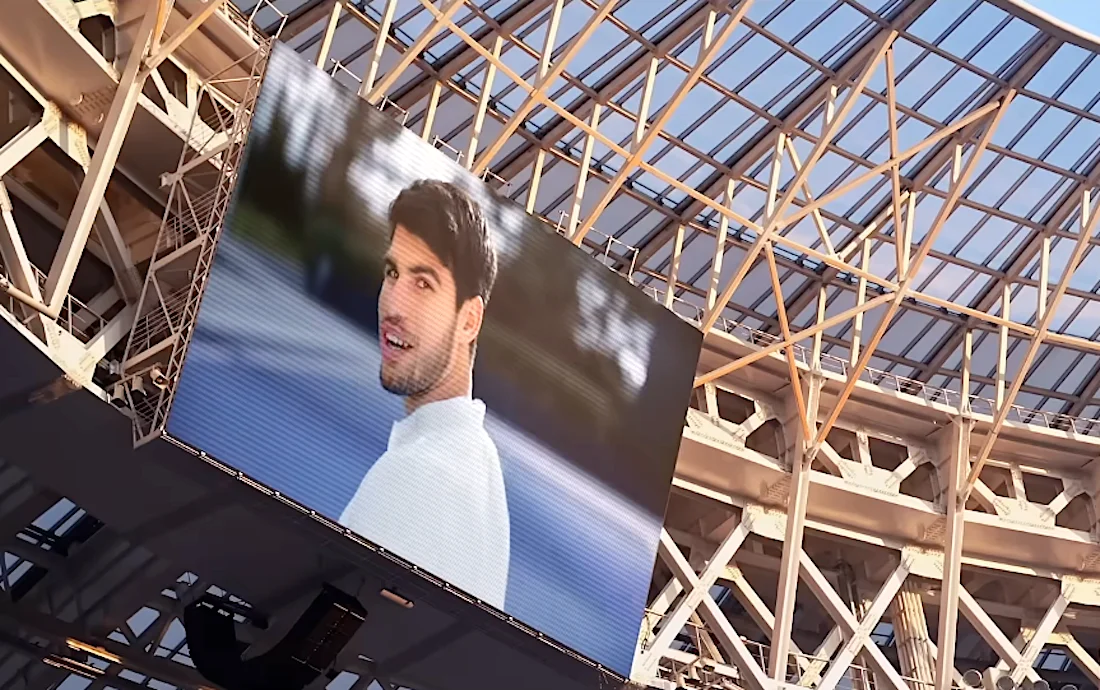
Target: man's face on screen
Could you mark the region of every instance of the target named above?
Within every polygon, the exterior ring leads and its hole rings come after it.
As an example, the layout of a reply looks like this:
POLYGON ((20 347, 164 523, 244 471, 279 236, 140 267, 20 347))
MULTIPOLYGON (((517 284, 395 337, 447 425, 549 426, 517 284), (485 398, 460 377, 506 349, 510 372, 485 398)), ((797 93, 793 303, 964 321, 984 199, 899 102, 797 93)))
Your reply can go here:
POLYGON ((456 308, 456 288, 452 273, 422 239, 398 225, 395 230, 385 262, 385 273, 379 301, 379 332, 382 360, 380 376, 382 385, 388 392, 405 396, 421 396, 435 388, 446 377, 454 365, 457 338, 456 334, 459 312, 456 308))

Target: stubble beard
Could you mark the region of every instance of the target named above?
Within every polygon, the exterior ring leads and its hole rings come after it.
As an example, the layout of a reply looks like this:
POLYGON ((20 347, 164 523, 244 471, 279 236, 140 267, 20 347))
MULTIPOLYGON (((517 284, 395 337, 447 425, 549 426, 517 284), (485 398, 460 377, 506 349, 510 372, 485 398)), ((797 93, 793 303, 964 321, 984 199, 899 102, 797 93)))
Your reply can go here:
POLYGON ((449 336, 441 349, 433 353, 420 353, 420 359, 404 363, 408 370, 406 374, 398 374, 391 365, 389 372, 385 363, 380 366, 379 378, 382 388, 392 394, 404 397, 420 396, 433 390, 445 376, 453 357, 456 334, 455 326, 457 322, 457 317, 449 330, 449 336))

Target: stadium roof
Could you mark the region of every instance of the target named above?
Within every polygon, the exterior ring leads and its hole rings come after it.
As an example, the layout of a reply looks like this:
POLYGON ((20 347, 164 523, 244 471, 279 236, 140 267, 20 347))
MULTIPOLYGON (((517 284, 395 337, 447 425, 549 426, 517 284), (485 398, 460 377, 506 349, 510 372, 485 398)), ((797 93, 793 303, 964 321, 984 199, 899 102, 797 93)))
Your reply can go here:
MULTIPOLYGON (((1015 0, 772 0, 753 2, 729 37, 722 33, 745 3, 619 1, 574 52, 571 40, 602 7, 596 0, 568 0, 560 12, 554 60, 565 70, 545 91, 559 107, 539 103, 493 158, 486 179, 525 204, 538 151, 547 152, 534 210, 562 228, 591 227, 584 244, 640 284, 663 292, 678 226, 687 225, 678 274, 676 310, 692 319, 704 313, 728 178, 736 180, 719 285, 725 288, 764 229, 778 131, 786 136, 775 197, 790 204, 773 243, 786 314, 794 331, 816 322, 820 284, 827 284, 826 318, 855 307, 861 277, 867 279, 867 300, 899 287, 894 198, 906 228, 909 191, 916 191, 907 265, 916 269, 863 377, 914 379, 936 389, 959 390, 966 328, 973 329, 971 390, 979 398, 996 400, 998 384, 1009 389, 1040 326, 1039 283, 1046 272, 1048 298, 1060 297, 1015 402, 1019 407, 1091 419, 1099 414, 1100 351, 1090 343, 1100 332, 1100 258, 1091 239, 1061 296, 1056 287, 1071 258, 1079 231, 1081 194, 1100 177, 1100 96, 1096 92, 1099 40, 1015 0), (725 39, 692 86, 681 88, 698 61, 710 7, 719 8, 711 35, 725 39), (664 126, 640 155, 633 151, 637 114, 648 92, 650 128, 660 119, 664 126), (601 104, 584 194, 574 214, 578 168, 583 162, 595 103, 601 104), (834 86, 834 105, 843 115, 814 163, 829 91, 834 86), (901 161, 896 195, 890 167, 892 109, 901 161), (952 163, 958 143, 961 196, 951 210, 952 163), (851 87, 863 76, 867 85, 844 113, 851 87), (804 162, 810 164, 796 191, 789 185, 804 162), (930 243, 924 241, 941 213, 947 216, 930 243), (646 89, 653 54, 654 80, 646 89), (895 78, 888 89, 887 62, 895 78), (1048 244, 1049 262, 1039 260, 1048 244)), ((514 73, 534 83, 555 2, 487 0, 476 7, 462 4, 451 19, 486 48, 475 52, 454 32, 440 32, 417 60, 422 71, 405 70, 382 105, 415 129, 427 110, 434 72, 450 78, 435 115, 436 145, 462 157, 467 150, 496 26, 504 32, 499 61, 514 73)), ((240 1, 240 9, 306 55, 316 57, 331 8, 319 0, 240 1)), ((782 329, 767 262, 760 260, 743 276, 716 325, 777 335, 782 329)), ((326 69, 355 89, 372 53, 372 31, 345 13, 326 59, 326 69)), ((422 2, 399 1, 380 71, 385 73, 434 20, 422 2)), ((496 76, 480 140, 485 150, 529 93, 510 79, 496 76)), ((824 367, 851 369, 854 320, 848 318, 826 332, 824 367)), ((865 314, 860 340, 865 348, 890 304, 886 299, 865 314)), ((383 21, 385 1, 359 3, 370 24, 383 21)))
MULTIPOLYGON (((1054 296, 1079 237, 1081 192, 1096 188, 1100 155, 1099 38, 1081 33, 1015 0, 755 0, 694 85, 663 118, 662 112, 695 65, 712 5, 702 0, 619 0, 568 61, 569 42, 601 8, 598 0, 567 0, 562 6, 554 47, 564 72, 546 91, 571 117, 548 105, 537 104, 492 160, 487 179, 526 206, 535 161, 545 162, 533 210, 555 225, 593 225, 584 240, 590 251, 662 298, 678 227, 686 225, 674 307, 686 318, 702 319, 714 282, 711 272, 727 178, 735 180, 732 210, 747 222, 729 222, 718 288, 727 287, 766 223, 769 186, 784 196, 796 169, 813 157, 833 85, 838 109, 874 54, 882 54, 864 89, 804 178, 821 211, 778 230, 775 251, 784 312, 796 330, 816 322, 819 285, 827 285, 826 318, 853 308, 862 277, 870 296, 898 291, 894 198, 903 212, 915 190, 910 266, 948 196, 957 142, 962 193, 906 289, 906 296, 863 376, 883 377, 883 372, 958 391, 966 330, 973 329, 972 393, 995 400, 998 378, 1010 385, 1033 340, 1043 341, 1015 402, 1024 407, 1094 419, 1100 416, 1100 310, 1097 306, 1100 264, 1091 238, 1042 334, 1038 295, 1041 281, 1054 296), (895 102, 898 151, 947 131, 951 133, 902 162, 896 195, 889 168, 891 100, 895 102), (633 144, 650 68, 654 67, 648 121, 665 120, 655 141, 639 154, 633 144), (591 163, 577 213, 577 181, 589 141, 589 124, 597 101, 601 137, 590 140, 591 163), (779 131, 791 139, 773 184, 773 157, 779 131), (624 166, 628 174, 599 215, 593 213, 624 166), (848 193, 825 197, 875 167, 880 169, 848 193), (998 322, 1005 290, 1010 296, 1009 322, 998 322), (990 138, 971 169, 966 162, 988 132, 990 138), (886 47, 892 48, 893 89, 887 86, 886 47)), ((488 61, 453 32, 434 37, 413 70, 402 70, 382 106, 418 131, 429 109, 435 74, 449 79, 435 115, 436 145, 457 155, 467 152, 488 61)), ((536 82, 540 55, 557 3, 553 0, 485 0, 475 8, 459 3, 453 21, 492 51, 497 27, 509 36, 500 46, 501 63, 530 82, 536 82)), ((331 12, 331 0, 234 0, 243 13, 311 57, 316 56, 331 12)), ((783 331, 767 262, 758 260, 744 276, 715 325, 765 340, 783 331)), ((70 501, 40 490, 23 508, 31 521, 16 541, 56 549, 98 530, 99 522, 70 501)), ((324 67, 354 89, 371 56, 374 32, 345 13, 324 67)), ((385 75, 434 20, 420 0, 399 0, 380 73, 385 75)), ((189 665, 183 632, 147 606, 131 619, 130 631, 143 640, 164 632, 150 652, 189 665)), ((526 90, 498 74, 480 138, 483 147, 494 141, 526 96, 526 90)), ((139 548, 125 559, 113 556, 122 549, 102 535, 85 560, 93 567, 96 554, 112 562, 111 587, 149 569, 139 548)), ((5 556, 4 587, 30 591, 44 574, 17 544, 5 556)), ((826 332, 827 366, 848 369, 855 322, 848 318, 826 332)), ((29 494, 27 478, 5 465, 5 496, 29 494)), ((746 3, 725 4, 710 31, 717 37, 746 3)), ((860 340, 866 345, 887 307, 881 303, 864 318, 860 340)), ((386 0, 359 3, 368 25, 383 22, 386 0)), ((66 591, 65 569, 58 569, 34 595, 66 591)), ((198 579, 189 573, 162 596, 171 598, 198 579)), ((808 203, 795 189, 788 216, 808 203)), ((1100 435, 1100 424, 1077 429, 1100 435)))

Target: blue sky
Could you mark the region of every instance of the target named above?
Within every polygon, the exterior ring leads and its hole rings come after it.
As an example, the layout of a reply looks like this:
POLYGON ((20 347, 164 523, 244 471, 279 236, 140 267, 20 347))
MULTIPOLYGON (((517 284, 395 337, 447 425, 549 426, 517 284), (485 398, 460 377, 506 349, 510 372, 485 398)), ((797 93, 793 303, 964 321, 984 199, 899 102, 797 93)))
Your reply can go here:
POLYGON ((1025 0, 1031 5, 1066 22, 1074 25, 1093 34, 1100 35, 1100 14, 1096 10, 1095 4, 1089 0, 1025 0))

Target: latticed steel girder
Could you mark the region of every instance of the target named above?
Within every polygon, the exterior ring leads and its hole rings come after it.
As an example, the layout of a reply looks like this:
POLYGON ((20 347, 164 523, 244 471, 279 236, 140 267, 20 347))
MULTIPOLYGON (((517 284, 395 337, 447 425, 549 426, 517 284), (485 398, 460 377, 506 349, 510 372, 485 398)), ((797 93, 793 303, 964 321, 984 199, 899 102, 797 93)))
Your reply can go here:
MULTIPOLYGON (((1100 684, 1100 667, 1064 623, 1092 630, 1093 555, 1078 574, 1052 564, 1025 607, 987 593, 982 578, 1010 587, 1009 563, 967 552, 963 535, 1051 531, 1051 554, 1095 543, 1091 476, 1083 459, 1100 434, 1100 374, 1094 257, 1100 97, 1080 92, 1099 46, 1007 0, 891 0, 678 2, 656 9, 642 0, 502 2, 209 2, 196 12, 139 16, 128 4, 84 2, 74 8, 82 19, 109 16, 136 47, 97 86, 55 86, 40 74, 22 75, 0 50, 0 65, 34 113, 0 148, 0 233, 6 309, 72 374, 68 385, 94 384, 109 362, 134 378, 171 375, 197 301, 184 276, 206 267, 230 191, 260 68, 242 52, 216 66, 195 59, 207 21, 234 27, 241 45, 256 50, 273 38, 285 40, 436 146, 460 153, 468 167, 687 320, 737 339, 740 355, 708 360, 695 383, 709 417, 691 414, 686 439, 703 444, 727 433, 726 463, 775 472, 774 482, 757 495, 719 492, 680 476, 661 547, 657 589, 639 645, 639 680, 660 685, 702 673, 759 688, 792 678, 827 689, 847 675, 899 687, 914 681, 946 690, 968 659, 955 622, 961 612, 1014 681, 1038 677, 1033 665, 1048 644, 1063 646, 1084 678, 1100 684), (857 493, 870 487, 934 518, 922 534, 887 538, 855 523, 836 530, 811 488, 857 493), (48 207, 35 194, 59 194, 40 160, 43 146, 79 171, 75 195, 48 201, 73 212, 61 219, 59 251, 40 265, 30 259, 17 209, 48 207), (892 469, 875 456, 890 435, 863 414, 876 395, 921 417, 930 409, 950 420, 928 448, 909 443, 892 469), (919 601, 936 603, 939 648, 916 643, 896 665, 874 638, 875 623, 891 619, 904 596, 914 621, 919 601), (183 159, 150 174, 124 160, 132 119, 148 117, 170 125, 155 136, 187 139, 183 159), (777 404, 738 386, 740 373, 779 369, 792 401, 782 415, 764 414, 777 404), (841 541, 850 559, 873 542, 873 564, 839 587, 821 540, 841 541), (136 201, 162 212, 161 181, 172 193, 156 247, 121 211, 136 201), (1057 467, 1012 455, 1049 441, 1072 449, 1057 467), (720 398, 740 394, 754 412, 741 421, 722 419, 720 398), (78 266, 96 263, 108 279, 78 296, 78 266), (1014 643, 992 621, 1010 613, 1032 618, 1014 643), (746 445, 769 421, 783 439, 769 453, 746 445), (711 585, 740 600, 748 618, 731 617, 711 585), (799 603, 811 596, 826 616, 807 621, 799 603), (1059 483, 1051 496, 1037 489, 1036 469, 1059 483), (908 484, 925 473, 934 478, 917 494, 908 484), (776 587, 774 612, 760 593, 776 587), (861 584, 866 603, 845 600, 861 584), (799 626, 830 630, 817 640, 799 626)), ((156 657, 170 621, 160 589, 174 578, 152 555, 104 531, 63 557, 41 545, 63 537, 31 525, 61 499, 38 490, 4 514, 11 543, 3 573, 12 683, 48 688, 71 671, 30 657, 62 654, 78 633, 117 634, 100 684, 128 685, 121 668, 184 685, 198 680, 156 657), (100 562, 147 571, 145 580, 112 591, 100 562), (148 607, 161 623, 138 629, 126 617, 148 607)), ((143 439, 162 426, 170 395, 158 393, 141 409, 122 386, 143 439)), ((103 49, 74 26, 61 27, 81 50, 103 49)))

